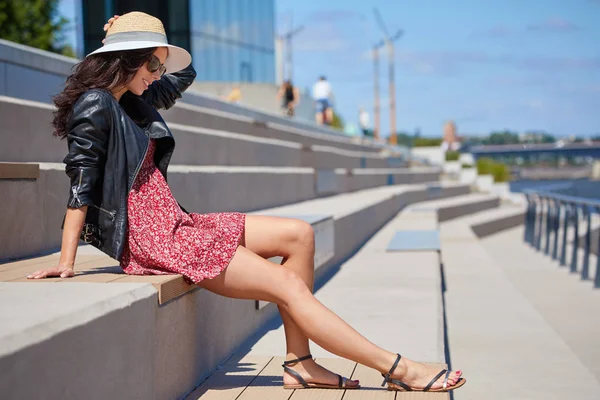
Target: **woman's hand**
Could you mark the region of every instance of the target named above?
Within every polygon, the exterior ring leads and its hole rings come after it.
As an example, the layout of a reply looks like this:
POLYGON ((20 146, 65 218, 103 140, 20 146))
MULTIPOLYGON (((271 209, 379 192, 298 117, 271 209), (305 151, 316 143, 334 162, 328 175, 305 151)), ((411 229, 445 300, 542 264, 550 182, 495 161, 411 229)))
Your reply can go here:
POLYGON ((74 276, 74 270, 72 266, 64 266, 58 265, 53 267, 44 269, 43 270, 39 270, 27 276, 27 279, 41 279, 49 277, 57 277, 66 278, 74 276))
MULTIPOLYGON (((119 15, 113 15, 115 16, 111 17, 103 27, 103 31, 105 31, 106 32, 119 17, 119 15)), ((103 44, 105 41, 105 39, 103 39, 102 42, 103 44)))

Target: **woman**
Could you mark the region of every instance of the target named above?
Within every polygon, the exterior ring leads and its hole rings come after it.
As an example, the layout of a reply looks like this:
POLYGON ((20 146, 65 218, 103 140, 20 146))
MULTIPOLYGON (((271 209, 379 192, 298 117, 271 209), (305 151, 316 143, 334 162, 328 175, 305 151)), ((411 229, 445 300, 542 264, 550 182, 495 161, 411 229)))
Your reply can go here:
POLYGON ((312 294, 313 280, 314 234, 310 225, 299 220, 246 215, 239 213, 189 214, 178 205, 166 184, 166 171, 174 146, 174 138, 155 108, 170 108, 195 78, 190 55, 183 49, 167 44, 162 22, 146 14, 134 12, 108 20, 104 45, 83 60, 68 79, 64 91, 54 99, 57 109, 53 123, 56 136, 67 137, 69 152, 65 159, 67 175, 71 178, 71 189, 65 218, 60 260, 57 266, 33 273, 28 278, 37 279, 54 276, 71 277, 79 238, 97 247, 120 262, 127 274, 181 274, 189 281, 215 293, 234 298, 263 300, 278 303, 286 334, 287 350, 283 381, 285 388, 359 388, 358 382, 341 377, 316 364, 309 353, 309 338, 331 352, 379 370, 392 390, 451 390, 465 383, 459 373, 441 372, 406 359, 375 346, 315 299, 312 294), (265 259, 277 255, 284 256, 283 267, 275 265, 265 259))
POLYGON ((299 94, 297 88, 295 88, 290 80, 286 80, 281 86, 277 94, 278 100, 282 100, 282 108, 285 114, 289 116, 294 116, 295 112, 295 108, 299 102, 299 94))

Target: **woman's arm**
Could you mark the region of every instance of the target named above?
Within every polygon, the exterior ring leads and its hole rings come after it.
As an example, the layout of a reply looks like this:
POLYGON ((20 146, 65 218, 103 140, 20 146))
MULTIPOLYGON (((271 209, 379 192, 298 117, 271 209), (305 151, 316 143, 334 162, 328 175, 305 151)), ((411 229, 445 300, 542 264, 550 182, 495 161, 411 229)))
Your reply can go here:
POLYGON ((80 208, 67 208, 63 230, 60 259, 57 265, 46 269, 37 271, 27 276, 28 279, 42 279, 48 277, 54 277, 58 276, 62 278, 72 277, 74 274, 74 268, 78 243, 80 235, 85 219, 88 206, 84 206, 80 208))
POLYGON ((173 73, 164 75, 161 79, 154 81, 144 93, 140 97, 157 109, 169 109, 175 104, 176 100, 180 99, 183 93, 193 82, 196 76, 196 72, 191 63, 188 67, 180 71, 173 73))
POLYGON ((28 278, 37 279, 54 276, 67 277, 73 276, 73 269, 76 257, 77 247, 89 205, 93 205, 96 191, 101 189, 101 179, 104 173, 104 167, 111 121, 110 112, 110 94, 96 90, 85 93, 73 106, 73 113, 68 125, 68 133, 67 137, 69 152, 63 161, 66 165, 65 170, 71 181, 66 216, 64 221, 60 259, 57 266, 34 272, 28 278))

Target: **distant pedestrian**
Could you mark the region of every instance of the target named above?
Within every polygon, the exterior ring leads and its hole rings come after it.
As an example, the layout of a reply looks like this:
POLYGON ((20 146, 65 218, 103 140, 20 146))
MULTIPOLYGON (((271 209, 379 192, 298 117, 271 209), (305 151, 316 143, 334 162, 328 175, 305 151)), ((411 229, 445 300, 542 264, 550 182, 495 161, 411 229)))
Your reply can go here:
POLYGON ((315 100, 316 112, 315 119, 317 124, 322 125, 323 123, 330 124, 333 120, 333 111, 331 106, 332 88, 329 82, 327 81, 325 76, 321 76, 318 81, 314 84, 312 92, 313 98, 315 100))
POLYGON ((372 132, 370 131, 369 126, 370 121, 369 114, 363 107, 360 107, 359 110, 358 121, 359 119, 359 125, 363 135, 363 137, 372 136, 372 132))
POLYGON ((298 89, 296 88, 290 80, 286 80, 281 86, 278 91, 277 96, 278 100, 282 101, 282 108, 284 113, 289 116, 294 116, 296 107, 299 103, 300 97, 298 89))

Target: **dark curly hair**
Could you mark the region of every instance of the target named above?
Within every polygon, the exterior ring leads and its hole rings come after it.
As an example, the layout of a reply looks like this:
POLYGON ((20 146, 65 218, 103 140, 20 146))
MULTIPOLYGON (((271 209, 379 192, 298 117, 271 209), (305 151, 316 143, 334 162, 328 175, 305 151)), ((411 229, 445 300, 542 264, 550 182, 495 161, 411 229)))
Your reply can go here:
POLYGON ((138 70, 151 56, 155 52, 156 48, 141 49, 100 53, 89 56, 76 65, 72 74, 67 78, 64 90, 53 98, 54 103, 57 109, 54 113, 53 125, 54 129, 53 135, 62 138, 67 136, 67 123, 72 114, 72 108, 82 94, 91 89, 99 88, 110 91, 116 88, 124 86, 132 80, 138 70))

